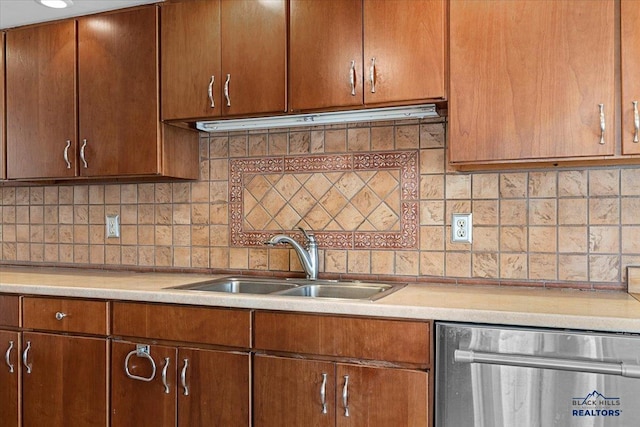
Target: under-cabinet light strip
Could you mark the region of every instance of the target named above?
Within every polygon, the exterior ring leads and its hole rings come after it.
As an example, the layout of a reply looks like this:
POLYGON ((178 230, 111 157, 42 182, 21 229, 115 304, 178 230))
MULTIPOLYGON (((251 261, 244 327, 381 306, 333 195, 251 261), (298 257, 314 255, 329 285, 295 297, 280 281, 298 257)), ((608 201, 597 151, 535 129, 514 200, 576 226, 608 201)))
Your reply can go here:
POLYGON ((270 117, 241 119, 234 119, 196 122, 196 128, 201 131, 210 132, 280 128, 285 128, 301 126, 311 126, 355 122, 359 122, 416 119, 438 117, 436 106, 433 103, 408 107, 395 107, 361 110, 321 113, 316 113, 270 117))

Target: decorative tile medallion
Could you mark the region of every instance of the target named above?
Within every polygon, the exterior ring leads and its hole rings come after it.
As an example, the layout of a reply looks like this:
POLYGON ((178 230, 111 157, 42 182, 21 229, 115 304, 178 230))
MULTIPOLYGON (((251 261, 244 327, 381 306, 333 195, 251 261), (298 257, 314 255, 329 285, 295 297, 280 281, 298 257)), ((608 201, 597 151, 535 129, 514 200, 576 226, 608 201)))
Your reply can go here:
POLYGON ((230 160, 230 186, 229 190, 231 235, 231 246, 261 246, 273 235, 279 233, 295 234, 302 241, 301 233, 291 233, 299 227, 314 231, 320 247, 332 249, 416 249, 418 245, 418 151, 393 151, 389 152, 249 158, 230 160))

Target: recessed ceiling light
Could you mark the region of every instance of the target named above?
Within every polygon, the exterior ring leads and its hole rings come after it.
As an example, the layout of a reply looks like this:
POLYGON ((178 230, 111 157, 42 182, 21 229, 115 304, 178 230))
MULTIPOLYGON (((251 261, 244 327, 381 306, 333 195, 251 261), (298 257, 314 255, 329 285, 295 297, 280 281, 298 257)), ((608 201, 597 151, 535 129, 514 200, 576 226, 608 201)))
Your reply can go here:
POLYGON ((73 5, 73 1, 71 0, 34 0, 38 3, 42 5, 47 7, 59 9, 68 7, 73 5))

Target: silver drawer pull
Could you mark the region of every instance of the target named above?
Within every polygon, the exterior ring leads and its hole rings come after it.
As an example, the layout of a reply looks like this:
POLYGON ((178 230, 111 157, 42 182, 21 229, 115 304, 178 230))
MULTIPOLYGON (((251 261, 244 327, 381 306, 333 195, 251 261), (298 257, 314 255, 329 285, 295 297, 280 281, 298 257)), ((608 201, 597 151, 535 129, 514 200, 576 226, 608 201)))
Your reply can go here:
POLYGON ((80 154, 81 161, 83 162, 83 165, 85 169, 88 168, 88 164, 86 160, 85 154, 85 150, 87 145, 87 139, 83 139, 83 143, 81 147, 80 154))
POLYGON ((638 101, 632 101, 633 105, 634 115, 634 136, 633 140, 634 144, 639 142, 640 120, 640 115, 638 109, 638 101))
POLYGON ((125 359, 124 365, 126 374, 129 378, 146 382, 150 382, 154 379, 156 372, 156 365, 154 359, 150 355, 150 345, 137 344, 135 349, 128 353, 125 359), (130 373, 129 368, 129 361, 132 355, 139 357, 145 358, 149 360, 152 366, 152 374, 148 377, 144 377, 136 375, 130 373))
POLYGON ((348 392, 349 376, 345 374, 344 379, 344 384, 342 393, 342 397, 344 410, 344 414, 345 418, 350 416, 348 402, 348 392))
POLYGON ((212 75, 208 86, 208 97, 210 101, 210 108, 215 108, 215 104, 213 90, 213 86, 215 82, 215 78, 214 75, 212 75))
POLYGON ((167 373, 169 365, 170 359, 169 357, 165 358, 165 362, 164 367, 163 367, 161 376, 163 385, 165 389, 165 393, 169 395, 170 391, 167 379, 167 373))
POLYGON ((63 152, 63 157, 65 161, 66 165, 66 168, 69 169, 71 168, 71 164, 69 160, 68 153, 69 149, 71 145, 71 141, 67 139, 66 144, 66 145, 63 152))
POLYGON ((5 354, 5 361, 9 369, 9 372, 12 373, 14 372, 14 365, 11 363, 10 358, 11 353, 14 346, 14 342, 13 341, 9 341, 9 346, 5 354))
POLYGON ((351 90, 351 95, 354 96, 356 95, 356 89, 355 84, 356 86, 356 80, 355 62, 353 59, 351 62, 349 73, 349 79, 351 90))
POLYGON ((230 74, 227 74, 227 77, 224 86, 224 95, 226 99, 227 103, 226 106, 229 107, 231 106, 230 97, 230 87, 229 89, 230 83, 230 74))
POLYGON ((27 340, 27 345, 24 351, 23 352, 22 359, 24 367, 25 366, 27 375, 28 374, 30 374, 32 370, 32 365, 28 363, 28 354, 30 350, 31 346, 31 342, 27 340))
POLYGON ((64 319, 64 318, 68 316, 66 313, 62 312, 56 312, 55 316, 56 320, 60 321, 64 319))
POLYGON ((320 395, 322 408, 321 413, 323 414, 327 414, 326 392, 327 379, 327 375, 326 373, 322 373, 322 381, 320 389, 320 395))
POLYGON ((605 144, 605 130, 606 126, 605 125, 605 121, 604 104, 599 104, 600 116, 600 125, 601 133, 600 144, 603 145, 605 144))
POLYGON ((374 56, 371 60, 371 66, 370 64, 369 74, 371 89, 371 93, 375 93, 376 92, 375 85, 375 80, 376 72, 375 65, 376 59, 374 56))
POLYGON ((183 388, 183 392, 184 396, 188 396, 189 395, 189 391, 188 386, 186 380, 186 376, 188 365, 188 359, 185 358, 183 361, 184 363, 183 367, 181 371, 181 383, 183 388))

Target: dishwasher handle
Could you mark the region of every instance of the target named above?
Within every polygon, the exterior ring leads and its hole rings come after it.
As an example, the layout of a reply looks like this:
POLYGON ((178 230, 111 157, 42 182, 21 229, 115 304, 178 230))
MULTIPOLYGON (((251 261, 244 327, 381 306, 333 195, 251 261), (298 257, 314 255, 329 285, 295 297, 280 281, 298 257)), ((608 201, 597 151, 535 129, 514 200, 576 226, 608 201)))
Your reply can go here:
POLYGON ((636 378, 640 378, 640 365, 632 365, 621 362, 617 363, 542 357, 538 356, 506 354, 485 352, 478 352, 470 350, 461 350, 459 349, 454 351, 454 361, 461 363, 473 363, 511 366, 533 368, 552 369, 590 373, 617 375, 625 377, 636 378))

